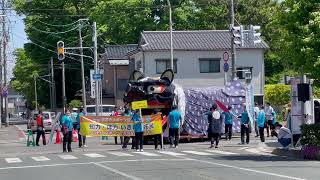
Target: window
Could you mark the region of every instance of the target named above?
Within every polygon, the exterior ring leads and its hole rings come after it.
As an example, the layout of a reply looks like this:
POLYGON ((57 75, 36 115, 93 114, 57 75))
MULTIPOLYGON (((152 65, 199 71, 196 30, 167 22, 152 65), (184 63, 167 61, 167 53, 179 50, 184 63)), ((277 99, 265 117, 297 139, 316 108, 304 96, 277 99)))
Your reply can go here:
POLYGON ((252 68, 254 67, 238 67, 237 70, 237 77, 240 79, 245 79, 245 71, 250 71, 252 75, 252 68))
POLYGON ((254 102, 257 103, 259 104, 257 105, 263 105, 264 104, 263 99, 263 95, 255 95, 254 98, 254 102))
POLYGON ((220 58, 200 58, 199 61, 200 69, 200 73, 219 73, 220 71, 220 58))
MULTIPOLYGON (((162 74, 165 70, 169 69, 171 65, 170 64, 170 59, 158 59, 154 60, 156 61, 156 73, 158 74, 162 74)), ((174 65, 173 65, 174 67, 174 73, 177 73, 177 59, 174 59, 174 63, 173 61, 174 65)))

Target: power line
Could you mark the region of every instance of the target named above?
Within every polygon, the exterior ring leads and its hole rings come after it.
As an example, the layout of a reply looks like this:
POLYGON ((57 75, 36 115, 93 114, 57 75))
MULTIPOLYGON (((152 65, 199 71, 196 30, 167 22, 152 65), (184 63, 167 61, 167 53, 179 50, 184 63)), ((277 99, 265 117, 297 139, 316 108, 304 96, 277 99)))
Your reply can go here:
POLYGON ((45 25, 55 27, 66 27, 71 26, 79 22, 79 20, 76 21, 72 23, 68 24, 56 25, 58 24, 52 24, 46 23, 38 19, 35 20, 45 25))
POLYGON ((54 35, 59 34, 64 34, 78 29, 79 27, 79 25, 69 30, 61 32, 56 32, 44 31, 36 28, 32 26, 30 26, 31 28, 42 33, 49 34, 56 34, 54 35))

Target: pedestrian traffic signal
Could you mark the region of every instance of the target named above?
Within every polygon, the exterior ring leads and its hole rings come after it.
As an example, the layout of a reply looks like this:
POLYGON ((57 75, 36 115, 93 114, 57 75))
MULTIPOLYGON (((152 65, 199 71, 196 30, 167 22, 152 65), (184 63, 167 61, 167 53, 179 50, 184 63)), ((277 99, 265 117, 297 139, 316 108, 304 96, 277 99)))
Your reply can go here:
POLYGON ((59 61, 63 61, 65 59, 65 55, 64 42, 62 41, 58 41, 57 43, 57 47, 58 59, 59 61))
POLYGON ((250 25, 250 35, 251 39, 250 37, 252 44, 253 42, 253 46, 254 45, 258 43, 261 43, 261 38, 260 40, 261 33, 258 33, 255 31, 260 30, 261 27, 259 26, 250 25))
POLYGON ((232 30, 232 32, 234 39, 234 44, 240 45, 241 47, 244 46, 244 33, 243 26, 241 25, 239 26, 233 26, 231 30, 232 30))

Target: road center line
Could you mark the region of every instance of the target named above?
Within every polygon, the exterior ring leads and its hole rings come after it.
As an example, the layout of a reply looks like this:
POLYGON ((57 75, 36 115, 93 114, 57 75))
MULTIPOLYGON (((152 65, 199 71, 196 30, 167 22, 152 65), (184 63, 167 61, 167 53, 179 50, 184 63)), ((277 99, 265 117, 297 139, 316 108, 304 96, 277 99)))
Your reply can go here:
POLYGON ((110 167, 103 165, 99 163, 93 163, 93 164, 102 168, 108 170, 112 172, 128 178, 134 180, 143 180, 139 178, 125 173, 110 167))
POLYGON ((306 179, 295 177, 289 176, 278 174, 268 172, 260 171, 252 169, 244 168, 236 166, 228 165, 226 164, 216 163, 208 161, 195 159, 187 159, 190 160, 195 161, 203 163, 215 165, 225 167, 241 170, 251 172, 257 173, 264 174, 272 176, 274 176, 287 179, 296 180, 306 180, 306 179))

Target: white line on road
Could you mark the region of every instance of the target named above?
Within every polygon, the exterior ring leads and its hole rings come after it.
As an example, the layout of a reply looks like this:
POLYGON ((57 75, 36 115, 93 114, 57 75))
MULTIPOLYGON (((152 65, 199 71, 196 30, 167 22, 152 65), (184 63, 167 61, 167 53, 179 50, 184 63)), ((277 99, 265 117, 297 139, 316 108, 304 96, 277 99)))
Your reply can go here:
POLYGON ((169 151, 159 151, 159 153, 173 156, 182 156, 187 154, 178 153, 169 151))
POLYGON ((227 155, 239 155, 239 153, 227 152, 227 151, 213 150, 207 150, 205 151, 218 154, 227 155))
POLYGON ((94 165, 95 165, 110 171, 112 172, 128 178, 134 180, 143 180, 139 178, 125 173, 110 167, 108 167, 108 166, 97 163, 94 163, 94 165))
POLYGON ((114 151, 116 152, 107 152, 110 154, 118 156, 135 156, 127 153, 119 152, 114 151))
POLYGON ((277 177, 289 179, 294 180, 306 180, 306 179, 290 176, 289 176, 278 174, 262 171, 255 170, 246 168, 224 164, 211 162, 209 161, 194 159, 189 159, 187 160, 192 160, 198 162, 209 164, 225 167, 241 170, 251 172, 262 174, 264 174, 277 177))
POLYGON ((266 153, 261 151, 256 148, 248 148, 250 149, 245 149, 245 151, 255 154, 263 155, 268 156, 275 156, 275 155, 270 153, 266 153))
POLYGON ((188 153, 198 155, 204 156, 213 155, 213 154, 208 153, 204 152, 192 151, 183 151, 181 152, 188 153))
POLYGON ((140 154, 146 156, 161 156, 161 155, 148 152, 134 152, 132 153, 140 154))
POLYGON ((35 168, 46 167, 52 167, 76 165, 85 165, 99 163, 117 163, 134 162, 140 162, 157 161, 189 161, 192 159, 184 158, 185 159, 178 158, 180 159, 176 158, 178 159, 136 159, 128 160, 112 161, 108 161, 92 162, 88 162, 72 163, 54 164, 41 165, 25 166, 18 166, 4 167, 0 168, 0 170, 21 169, 35 168))
POLYGON ((23 161, 21 159, 17 158, 5 158, 6 162, 9 163, 20 163, 23 161))
POLYGON ((96 153, 87 153, 89 154, 84 154, 85 156, 93 158, 99 158, 104 157, 106 156, 96 153))
POLYGON ((50 159, 44 156, 39 156, 37 157, 31 157, 33 160, 38 161, 49 161, 50 159))
POLYGON ((70 155, 57 155, 62 159, 66 160, 79 159, 77 157, 70 155))
POLYGON ((251 147, 244 147, 242 148, 237 149, 239 150, 244 150, 249 148, 251 147))

